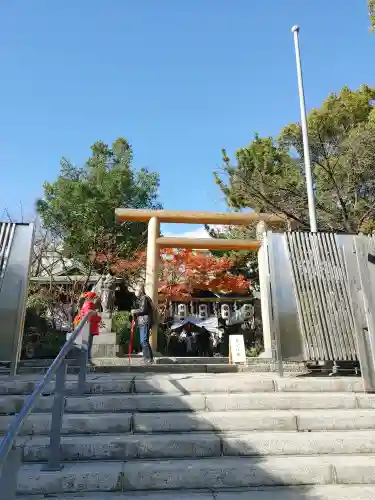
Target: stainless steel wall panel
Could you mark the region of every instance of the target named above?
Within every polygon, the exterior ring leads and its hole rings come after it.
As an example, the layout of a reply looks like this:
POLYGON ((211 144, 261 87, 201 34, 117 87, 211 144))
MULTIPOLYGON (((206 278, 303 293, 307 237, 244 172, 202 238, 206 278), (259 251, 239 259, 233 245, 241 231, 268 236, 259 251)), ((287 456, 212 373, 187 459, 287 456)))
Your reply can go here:
POLYGON ((34 238, 34 228, 33 224, 18 224, 0 223, 0 241, 1 247, 0 251, 2 267, 1 268, 2 278, 0 292, 0 361, 11 361, 14 366, 19 357, 22 341, 27 294, 33 242, 34 238))

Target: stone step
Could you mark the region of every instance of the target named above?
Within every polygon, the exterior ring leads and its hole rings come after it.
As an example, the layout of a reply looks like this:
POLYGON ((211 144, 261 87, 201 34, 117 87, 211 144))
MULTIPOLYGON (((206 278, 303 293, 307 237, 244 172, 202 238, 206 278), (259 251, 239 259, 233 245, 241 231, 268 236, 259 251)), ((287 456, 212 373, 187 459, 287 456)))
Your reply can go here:
MULTIPOLYGON (((133 413, 133 431, 146 433, 165 432, 228 431, 297 431, 301 432, 329 430, 363 430, 375 428, 375 410, 319 410, 297 411, 289 410, 255 411, 207 412, 153 413, 133 413)), ((37 415, 36 419, 42 418, 37 415)))
MULTIPOLYGON (((229 357, 183 357, 163 356, 155 357, 155 362, 158 364, 182 364, 187 365, 196 364, 202 364, 206 365, 211 364, 229 364, 229 357)), ((49 367, 55 359, 53 358, 42 358, 40 359, 26 359, 19 362, 19 367, 29 367, 36 366, 41 367, 45 366, 49 367)), ((116 365, 128 364, 128 356, 121 358, 103 358, 98 360, 99 362, 116 365)), ((272 360, 266 358, 254 357, 247 357, 247 364, 268 365, 272 364, 272 360)), ((305 366, 305 362, 301 361, 284 361, 284 366, 305 366)), ((142 356, 138 354, 131 354, 131 360, 141 360, 142 356)), ((9 368, 10 363, 4 362, 0 362, 0 368, 9 368)), ((75 364, 76 360, 73 358, 68 358, 68 364, 75 364)), ((108 343, 103 336, 99 336, 98 338, 102 337, 103 343, 108 343)))
MULTIPOLYGON (((305 456, 316 455, 338 455, 375 454, 375 432, 371 431, 317 432, 302 433, 284 432, 261 433, 257 432, 239 433, 235 432, 223 433, 209 433, 155 434, 101 435, 79 436, 63 436, 61 442, 61 461, 115 460, 126 461, 139 459, 143 460, 156 459, 177 459, 244 456, 245 457, 274 455, 301 455, 305 456)), ((28 462, 43 462, 48 460, 49 454, 49 437, 43 436, 33 436, 35 437, 19 438, 17 443, 22 447, 23 461, 28 462)))
MULTIPOLYGON (((98 494, 93 493, 73 495, 59 495, 54 497, 54 500, 163 500, 204 500, 375 500, 375 486, 329 485, 324 486, 300 487, 290 487, 286 486, 282 487, 270 487, 231 491, 200 492, 194 491, 177 491, 141 492, 133 492, 117 493, 105 492, 98 494)), ((45 497, 35 496, 22 497, 23 500, 45 500, 45 497)))
MULTIPOLYGON (((65 413, 97 413, 120 412, 147 412, 216 411, 263 410, 316 409, 375 409, 375 395, 366 395, 342 393, 325 394, 321 393, 286 393, 275 393, 233 394, 229 393, 205 395, 201 394, 182 395, 118 394, 94 395, 78 397, 66 397, 65 413)), ((8 415, 20 412, 27 397, 22 395, 18 396, 0 396, 0 415, 8 415)), ((37 400, 34 412, 51 412, 53 401, 53 396, 42 396, 37 400)))
MULTIPOLYGON (((155 359, 156 363, 161 364, 181 364, 185 365, 198 364, 229 364, 229 357, 182 357, 164 356, 160 356, 155 359)), ((251 357, 247 357, 246 362, 247 365, 255 364, 256 365, 272 365, 273 361, 269 358, 251 357)), ((283 361, 283 365, 286 367, 297 368, 301 369, 306 367, 306 363, 302 361, 283 361)))
MULTIPOLYGON (((168 393, 179 394, 227 392, 231 393, 286 392, 363 392, 363 384, 361 378, 347 377, 330 378, 298 377, 287 377, 281 378, 270 375, 227 374, 207 375, 187 375, 140 375, 136 376, 126 375, 114 377, 104 376, 89 379, 86 385, 86 394, 111 393, 168 393)), ((24 377, 18 377, 14 379, 3 376, 0 380, 0 395, 9 394, 18 395, 31 393, 37 386, 39 382, 38 378, 31 379, 24 377)), ((71 392, 77 389, 77 379, 71 377, 67 382, 67 390, 71 392)), ((45 389, 45 394, 53 394, 54 386, 54 381, 45 389)))
POLYGON ((134 382, 134 391, 137 393, 162 393, 179 392, 183 394, 198 393, 203 393, 208 394, 216 392, 225 393, 223 392, 235 393, 284 392, 363 392, 363 384, 360 378, 341 377, 339 378, 322 378, 288 377, 282 378, 276 377, 272 377, 244 375, 239 374, 232 376, 227 375, 221 376, 220 375, 199 377, 187 376, 179 378, 168 378, 157 376, 150 378, 135 377, 134 382))
POLYGON ((330 484, 357 485, 369 485, 374 483, 375 455, 337 455, 335 456, 307 456, 227 457, 203 459, 142 461, 117 462, 80 462, 65 464, 61 471, 53 472, 45 472, 41 464, 27 464, 21 468, 18 478, 18 493, 24 495, 37 494, 41 495, 84 492, 168 490, 188 490, 201 489, 218 490, 226 488, 246 488, 258 486, 301 485, 326 485, 330 484))
MULTIPOLYGON (((133 386, 133 377, 130 376, 126 379, 121 379, 119 380, 107 378, 99 381, 91 380, 87 381, 85 391, 86 394, 108 393, 131 393, 133 386)), ((0 380, 0 395, 22 395, 31 394, 38 385, 41 379, 33 380, 29 380, 20 378, 16 379, 5 378, 5 379, 0 380)), ((67 380, 66 385, 67 394, 77 392, 77 377, 72 380, 67 380)), ((47 387, 44 392, 44 395, 53 394, 55 385, 53 380, 47 387)))
MULTIPOLYGON (((252 364, 245 365, 213 364, 163 364, 157 363, 150 365, 146 365, 140 360, 135 360, 130 365, 122 358, 107 358, 110 359, 120 359, 124 361, 120 364, 113 364, 109 362, 102 363, 99 358, 94 358, 94 364, 88 367, 88 373, 166 373, 164 374, 172 373, 252 373, 275 372, 276 370, 273 364, 252 364)), ((48 367, 44 366, 28 366, 30 367, 21 366, 18 370, 17 374, 43 374, 47 372, 48 367)), ((290 373, 306 373, 307 371, 304 366, 284 365, 284 371, 290 373)), ((76 364, 68 365, 68 373, 74 374, 78 373, 79 368, 76 364)), ((6 368, 0 369, 0 374, 6 374, 10 371, 6 368)))
MULTIPOLYGON (((219 431, 269 431, 293 431, 297 432, 322 431, 366 430, 375 428, 375 410, 307 410, 252 411, 212 412, 188 412, 138 413, 120 413, 64 414, 62 430, 63 435, 90 434, 149 433, 169 433, 219 431)), ((51 415, 47 413, 41 414, 31 414, 25 422, 20 435, 49 435, 51 422, 51 415)), ((14 416, 0 416, 0 435, 5 433, 14 416)))
MULTIPOLYGON (((103 434, 130 433, 132 428, 132 413, 106 413, 102 414, 64 414, 63 420, 62 431, 62 435, 87 434, 103 434)), ((50 413, 40 414, 31 414, 25 422, 20 432, 20 436, 39 435, 50 435, 51 415, 50 413)), ((0 416, 0 434, 5 434, 14 417, 12 414, 8 416, 0 416)))

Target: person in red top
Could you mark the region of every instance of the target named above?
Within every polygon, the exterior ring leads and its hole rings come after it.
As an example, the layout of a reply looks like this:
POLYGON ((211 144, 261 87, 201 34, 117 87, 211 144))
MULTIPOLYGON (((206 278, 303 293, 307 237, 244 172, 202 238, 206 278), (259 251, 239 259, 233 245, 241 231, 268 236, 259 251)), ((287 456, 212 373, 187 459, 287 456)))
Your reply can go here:
MULTIPOLYGON (((100 331, 101 316, 97 313, 90 315, 88 320, 90 325, 89 334, 90 332, 88 343, 88 360, 91 362, 93 341, 95 336, 99 335, 100 331)), ((96 311, 98 307, 97 303, 98 297, 95 292, 87 292, 83 295, 84 301, 80 312, 80 316, 81 320, 89 311, 96 311)))

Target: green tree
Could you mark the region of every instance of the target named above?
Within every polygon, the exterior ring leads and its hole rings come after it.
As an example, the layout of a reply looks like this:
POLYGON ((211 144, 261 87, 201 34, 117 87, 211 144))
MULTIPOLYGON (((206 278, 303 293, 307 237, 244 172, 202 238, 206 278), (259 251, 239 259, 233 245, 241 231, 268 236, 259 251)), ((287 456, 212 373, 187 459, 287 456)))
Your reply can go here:
MULTIPOLYGON (((350 232, 369 231, 375 229, 375 104, 375 89, 364 85, 355 92, 345 87, 337 94, 331 94, 324 102, 321 108, 312 110, 308 117, 310 151, 316 194, 317 217, 319 230, 333 230, 339 232, 350 232)), ((256 136, 249 146, 236 151, 236 164, 232 163, 225 150, 223 150, 223 170, 215 173, 216 181, 224 193, 230 207, 237 209, 247 208, 265 212, 282 213, 305 228, 309 227, 307 198, 304 175, 303 143, 300 123, 293 123, 285 127, 278 138, 256 136)))
POLYGON ((44 184, 44 197, 37 201, 37 210, 42 219, 43 225, 53 236, 59 238, 63 243, 65 251, 88 266, 99 262, 107 268, 114 258, 124 257, 129 258, 133 250, 138 250, 144 246, 146 239, 146 226, 142 223, 117 225, 115 219, 115 209, 120 207, 137 208, 161 208, 158 199, 159 177, 157 173, 142 169, 135 171, 132 165, 133 155, 132 148, 125 139, 119 138, 113 143, 112 148, 102 142, 97 142, 91 147, 92 153, 83 167, 76 167, 64 157, 61 161, 60 174, 55 182, 44 184))
POLYGON ((371 30, 375 30, 375 0, 368 0, 368 7, 370 18, 370 22, 371 30))

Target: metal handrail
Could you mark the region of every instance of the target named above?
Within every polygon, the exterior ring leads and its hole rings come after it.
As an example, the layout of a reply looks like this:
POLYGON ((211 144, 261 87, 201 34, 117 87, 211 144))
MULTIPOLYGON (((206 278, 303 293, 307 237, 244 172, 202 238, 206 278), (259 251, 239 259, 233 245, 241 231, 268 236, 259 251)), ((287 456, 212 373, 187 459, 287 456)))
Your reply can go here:
MULTIPOLYGON (((9 453, 14 445, 16 439, 25 421, 35 407, 37 400, 42 394, 58 372, 59 368, 64 364, 67 356, 73 347, 76 340, 89 318, 94 312, 90 310, 84 317, 73 331, 70 337, 66 342, 42 379, 31 395, 30 395, 22 409, 15 417, 11 423, 7 432, 7 433, 0 443, 0 476, 9 453)), ((81 381, 85 382, 85 372, 81 375, 81 381)), ((85 364, 84 372, 86 371, 86 362, 85 364)), ((63 384, 65 386, 65 379, 63 384)))

